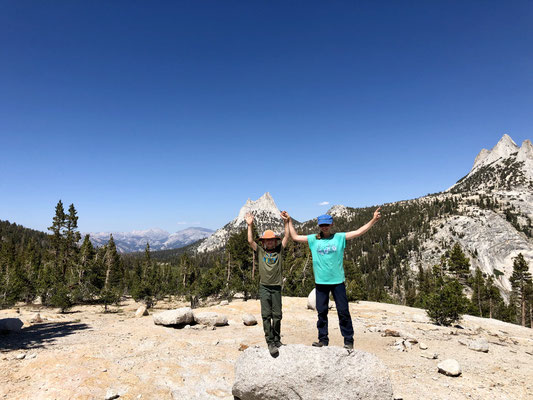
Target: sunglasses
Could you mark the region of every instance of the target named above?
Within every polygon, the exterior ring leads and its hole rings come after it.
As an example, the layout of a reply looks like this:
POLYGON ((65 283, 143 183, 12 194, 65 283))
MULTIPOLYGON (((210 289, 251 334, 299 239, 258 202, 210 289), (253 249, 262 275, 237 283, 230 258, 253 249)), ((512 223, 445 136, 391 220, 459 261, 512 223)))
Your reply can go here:
POLYGON ((330 224, 320 224, 319 227, 326 227, 332 225, 330 224))

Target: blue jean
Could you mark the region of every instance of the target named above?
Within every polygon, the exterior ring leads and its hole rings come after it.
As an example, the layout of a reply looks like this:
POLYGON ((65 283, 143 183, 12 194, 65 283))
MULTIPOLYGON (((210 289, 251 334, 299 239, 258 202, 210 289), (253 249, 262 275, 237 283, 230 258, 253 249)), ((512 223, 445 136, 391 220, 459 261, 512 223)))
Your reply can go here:
POLYGON ((351 317, 349 310, 349 306, 344 283, 330 285, 316 284, 316 307, 318 314, 318 320, 317 324, 318 332, 318 340, 326 344, 329 344, 328 331, 328 312, 329 294, 332 293, 336 305, 341 333, 344 338, 344 344, 353 343, 354 332, 351 317))

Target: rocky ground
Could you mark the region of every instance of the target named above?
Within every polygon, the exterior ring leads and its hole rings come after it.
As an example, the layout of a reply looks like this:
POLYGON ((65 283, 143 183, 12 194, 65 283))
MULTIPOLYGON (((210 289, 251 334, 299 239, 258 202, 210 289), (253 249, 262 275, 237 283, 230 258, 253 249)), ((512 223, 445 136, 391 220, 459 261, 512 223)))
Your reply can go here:
MULTIPOLYGON (((129 300, 111 313, 102 313, 102 306, 81 306, 64 315, 49 309, 26 306, 0 311, 0 318, 17 317, 26 323, 21 333, 0 336, 0 399, 103 399, 119 395, 121 399, 232 399, 231 388, 234 381, 234 363, 245 346, 265 346, 261 324, 246 327, 242 322, 242 314, 254 314, 260 322, 260 306, 258 301, 236 300, 225 306, 217 305, 206 307, 201 311, 213 311, 227 315, 230 325, 214 328, 197 325, 188 328, 176 329, 155 325, 151 316, 134 317, 138 305, 129 300), (29 323, 37 310, 43 319, 41 323, 29 323)), ((466 316, 457 327, 440 327, 429 323, 423 310, 381 303, 362 302, 350 304, 356 335, 355 348, 375 354, 389 368, 396 399, 533 399, 533 330, 497 321, 466 316), (450 358, 457 360, 463 372, 459 377, 449 377, 438 372, 437 363, 450 358), (488 344, 488 353, 469 349, 470 342, 485 338, 488 344)), ((316 313, 306 309, 307 298, 283 298, 283 342, 290 344, 309 344, 316 339, 316 313)), ((343 345, 334 309, 330 315, 330 345, 343 345)), ((158 303, 156 311, 184 306, 180 303, 158 303)))

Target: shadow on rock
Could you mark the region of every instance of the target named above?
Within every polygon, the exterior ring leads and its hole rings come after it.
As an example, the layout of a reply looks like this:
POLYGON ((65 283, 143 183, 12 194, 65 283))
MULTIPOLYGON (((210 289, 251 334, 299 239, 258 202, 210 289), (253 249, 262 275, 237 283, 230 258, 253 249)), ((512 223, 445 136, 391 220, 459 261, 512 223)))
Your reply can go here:
POLYGON ((45 323, 33 325, 29 327, 24 328, 17 333, 4 334, 0 335, 0 350, 16 350, 40 348, 54 343, 57 338, 67 336, 83 330, 89 329, 91 327, 85 323, 65 322, 57 323, 45 323))

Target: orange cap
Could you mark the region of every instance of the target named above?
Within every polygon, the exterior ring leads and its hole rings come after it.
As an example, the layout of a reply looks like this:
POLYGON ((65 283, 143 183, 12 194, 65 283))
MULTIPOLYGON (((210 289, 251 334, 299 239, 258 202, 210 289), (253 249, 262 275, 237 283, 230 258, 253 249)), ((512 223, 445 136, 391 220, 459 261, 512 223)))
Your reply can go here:
POLYGON ((259 238, 260 240, 273 239, 280 239, 279 237, 275 235, 275 233, 271 230, 266 230, 263 235, 263 236, 259 238))

